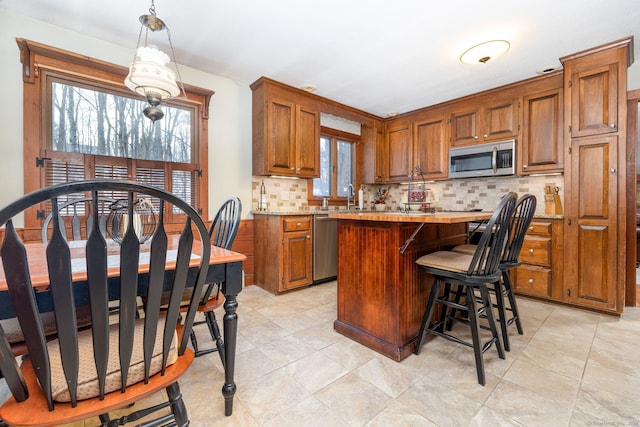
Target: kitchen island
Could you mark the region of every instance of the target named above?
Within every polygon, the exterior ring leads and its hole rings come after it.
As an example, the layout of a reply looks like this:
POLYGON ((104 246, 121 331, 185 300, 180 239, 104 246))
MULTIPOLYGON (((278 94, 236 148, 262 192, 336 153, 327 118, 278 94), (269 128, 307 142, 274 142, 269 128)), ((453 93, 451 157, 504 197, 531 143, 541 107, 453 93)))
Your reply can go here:
POLYGON ((485 220, 491 217, 492 212, 444 212, 433 214, 423 214, 392 212, 333 212, 328 215, 338 220, 337 318, 334 323, 334 330, 397 361, 407 357, 413 350, 432 281, 430 277, 420 271, 414 262, 422 255, 439 250, 444 250, 466 242, 467 222, 485 220))

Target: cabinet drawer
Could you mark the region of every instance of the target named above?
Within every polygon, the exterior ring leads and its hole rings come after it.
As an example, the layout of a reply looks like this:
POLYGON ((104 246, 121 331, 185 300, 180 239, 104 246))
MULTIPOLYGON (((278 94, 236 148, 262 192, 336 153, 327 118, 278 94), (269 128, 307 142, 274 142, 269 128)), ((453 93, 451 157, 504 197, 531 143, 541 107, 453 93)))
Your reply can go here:
POLYGON ((549 266, 551 265, 551 238, 546 238, 534 236, 527 236, 524 241, 520 254, 520 260, 522 263, 549 266))
POLYGON ((516 268, 515 282, 514 285, 516 291, 532 295, 546 297, 551 297, 551 269, 545 267, 525 265, 516 268))
POLYGON ((311 217, 305 217, 288 217, 283 219, 283 229, 285 232, 292 231, 308 230, 311 229, 311 217))
POLYGON ((552 228, 552 224, 549 222, 541 222, 533 221, 530 225, 527 231, 527 234, 532 235, 538 235, 551 236, 552 228))

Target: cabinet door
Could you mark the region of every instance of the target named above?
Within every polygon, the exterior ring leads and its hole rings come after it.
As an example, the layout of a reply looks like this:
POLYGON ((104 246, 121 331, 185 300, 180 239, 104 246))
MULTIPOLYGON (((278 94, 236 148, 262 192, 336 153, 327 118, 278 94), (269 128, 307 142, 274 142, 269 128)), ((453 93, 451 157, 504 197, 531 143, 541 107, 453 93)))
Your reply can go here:
POLYGON ((448 132, 449 126, 445 116, 441 116, 414 123, 414 131, 416 151, 416 158, 414 163, 419 166, 425 178, 430 179, 446 178, 448 175, 448 151, 449 147, 448 138, 448 132))
POLYGON ((296 113, 296 175, 303 177, 319 177, 319 146, 320 142, 319 135, 319 117, 318 112, 313 109, 302 106, 296 106, 296 113))
POLYGON ((483 113, 482 131, 482 142, 497 141, 512 138, 517 136, 519 132, 519 122, 518 118, 519 108, 519 100, 507 100, 499 102, 485 104, 482 109, 483 113))
POLYGON ((477 108, 465 111, 455 112, 451 115, 451 146, 467 145, 475 143, 479 141, 479 116, 477 108))
POLYGON ((411 128, 409 121, 402 121, 388 126, 387 135, 388 140, 389 182, 406 182, 413 167, 413 142, 411 128))
POLYGON ((295 148, 295 125, 296 107, 294 103, 282 100, 274 99, 269 99, 267 107, 267 132, 268 172, 278 174, 290 175, 295 173, 295 163, 296 159, 295 148))
POLYGON ((616 306, 618 270, 617 237, 617 188, 618 184, 617 167, 617 136, 600 136, 596 137, 574 139, 571 145, 570 163, 570 179, 573 184, 567 192, 567 213, 570 213, 565 230, 565 295, 566 301, 593 308, 615 310, 616 306))
POLYGON ((523 124, 522 139, 518 172, 521 174, 562 171, 564 166, 563 159, 564 140, 563 135, 563 88, 558 88, 523 97, 523 124))
POLYGON ((311 229, 307 230, 286 232, 283 233, 283 264, 282 269, 283 273, 281 290, 286 290, 308 285, 312 283, 312 248, 311 229))
POLYGON ((389 179, 389 142, 385 136, 384 127, 381 125, 376 128, 375 155, 375 164, 374 168, 375 172, 374 183, 386 183, 389 179))
POLYGON ((571 136, 578 137, 618 132, 618 63, 612 63, 600 67, 573 73, 570 80, 572 99, 571 136))

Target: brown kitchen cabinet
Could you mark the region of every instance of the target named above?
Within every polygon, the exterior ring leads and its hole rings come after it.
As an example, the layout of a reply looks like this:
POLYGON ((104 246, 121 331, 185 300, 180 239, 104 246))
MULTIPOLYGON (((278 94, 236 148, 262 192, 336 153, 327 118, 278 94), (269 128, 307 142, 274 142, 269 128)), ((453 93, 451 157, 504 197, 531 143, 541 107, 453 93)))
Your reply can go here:
MULTIPOLYGON (((520 103, 519 98, 510 98, 500 100, 490 100, 474 99, 462 102, 461 105, 455 106, 450 118, 451 130, 451 146, 462 146, 517 138, 519 133, 519 111, 520 103)), ((496 99, 496 95, 492 95, 491 99, 496 99)))
POLYGON ((312 272, 312 215, 272 215, 254 214, 255 279, 255 284, 274 294, 278 294, 283 292, 310 285, 313 281, 312 272))
POLYGON ((414 131, 413 130, 415 152, 413 165, 419 166, 425 179, 429 180, 442 179, 446 179, 448 175, 448 165, 449 133, 450 127, 448 121, 447 113, 443 111, 430 112, 426 115, 417 117, 413 125, 414 131))
POLYGON ((387 129, 386 133, 387 137, 387 151, 388 173, 388 182, 406 182, 413 168, 414 156, 412 129, 412 121, 408 118, 401 118, 403 119, 392 120, 387 123, 387 129))
POLYGON ((626 258, 627 236, 627 201, 626 186, 627 174, 635 174, 635 170, 627 172, 626 151, 626 118, 627 114, 626 95, 627 67, 632 63, 631 37, 562 58, 564 69, 564 82, 565 118, 569 118, 565 131, 565 175, 564 284, 565 302, 608 312, 621 313, 624 309, 626 269, 631 268, 633 260, 626 258))
POLYGON ((519 294, 559 301, 563 299, 562 288, 563 273, 562 250, 562 230, 563 224, 561 219, 534 219, 530 225, 524 240, 520 255, 521 266, 512 271, 512 280, 515 292, 519 294))
POLYGON ((518 174, 562 172, 564 167, 564 162, 563 95, 563 90, 560 83, 559 87, 523 96, 523 124, 521 134, 521 142, 519 151, 518 174))
POLYGON ((385 123, 381 120, 373 120, 371 126, 363 126, 362 131, 362 143, 357 145, 358 149, 357 161, 359 162, 357 167, 359 180, 357 181, 367 184, 382 184, 388 182, 389 170, 388 144, 385 133, 385 123))
POLYGON ((252 155, 252 175, 273 175, 314 178, 319 176, 319 149, 320 115, 317 104, 311 99, 286 86, 262 77, 250 86, 253 92, 252 155))

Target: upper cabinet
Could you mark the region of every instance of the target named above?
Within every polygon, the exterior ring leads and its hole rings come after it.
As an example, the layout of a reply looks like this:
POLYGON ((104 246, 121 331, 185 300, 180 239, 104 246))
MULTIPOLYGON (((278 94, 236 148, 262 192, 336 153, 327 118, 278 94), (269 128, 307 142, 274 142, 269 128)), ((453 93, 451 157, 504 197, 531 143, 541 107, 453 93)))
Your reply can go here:
POLYGON ((452 106, 453 110, 451 117, 451 146, 459 146, 498 141, 517 137, 519 132, 519 112, 520 102, 518 98, 509 97, 495 102, 496 95, 492 95, 491 100, 473 99, 463 101, 458 105, 452 106))
POLYGON ((260 79, 251 86, 253 93, 253 166, 252 171, 253 175, 276 175, 312 178, 319 176, 319 146, 320 116, 317 104, 312 99, 306 98, 292 90, 288 90, 286 86, 264 79, 260 79))
POLYGON ((407 118, 402 118, 389 121, 387 124, 387 145, 388 171, 388 182, 406 182, 413 168, 414 160, 414 155, 412 131, 412 122, 407 118))
POLYGON ((520 148, 518 152, 518 174, 561 172, 564 166, 563 159, 564 144, 563 127, 563 93, 561 76, 548 80, 553 87, 523 96, 523 124, 521 134, 520 148))
POLYGON ((586 64, 584 69, 572 73, 569 81, 571 92, 571 122, 570 133, 572 138, 618 132, 618 89, 620 83, 626 88, 626 82, 619 81, 619 63, 612 62, 591 68, 586 64))
POLYGON ((431 180, 448 178, 448 167, 449 133, 450 128, 448 119, 448 115, 445 111, 437 110, 424 115, 417 116, 413 126, 413 132, 415 153, 414 158, 414 164, 419 167, 425 179, 431 180))

